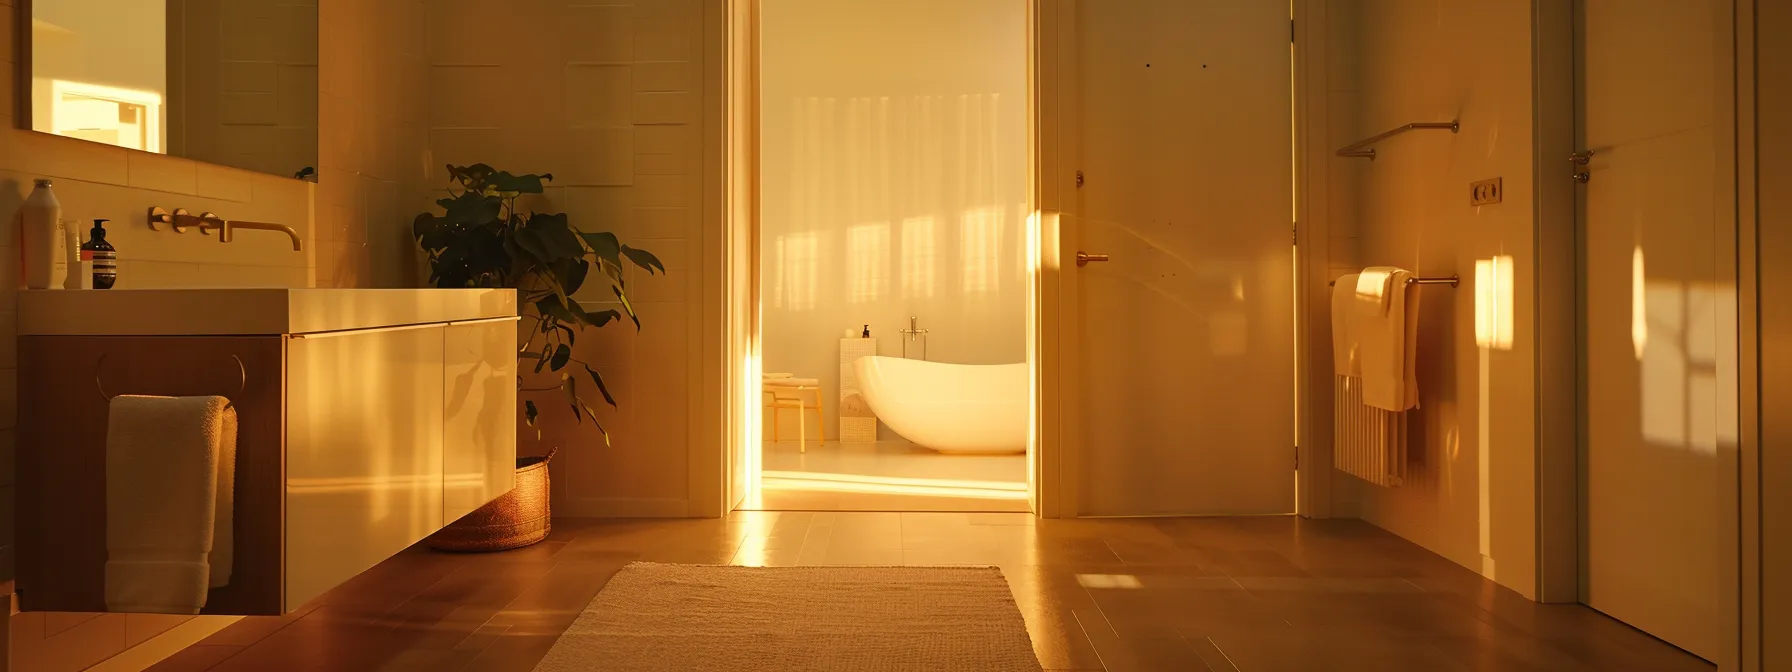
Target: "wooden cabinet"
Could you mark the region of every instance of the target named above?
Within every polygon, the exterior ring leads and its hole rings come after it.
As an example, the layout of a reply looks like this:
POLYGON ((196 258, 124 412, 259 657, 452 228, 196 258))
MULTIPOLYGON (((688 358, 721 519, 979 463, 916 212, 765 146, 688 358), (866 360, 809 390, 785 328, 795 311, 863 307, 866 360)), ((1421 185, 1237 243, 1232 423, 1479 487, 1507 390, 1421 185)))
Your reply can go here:
POLYGON ((231 398, 239 417, 235 510, 235 568, 230 585, 212 590, 202 614, 285 614, 510 489, 515 458, 516 342, 514 316, 314 333, 237 336, 140 336, 26 335, 19 338, 21 423, 18 446, 17 587, 22 610, 104 612, 106 507, 105 458, 107 394, 222 395, 231 398))

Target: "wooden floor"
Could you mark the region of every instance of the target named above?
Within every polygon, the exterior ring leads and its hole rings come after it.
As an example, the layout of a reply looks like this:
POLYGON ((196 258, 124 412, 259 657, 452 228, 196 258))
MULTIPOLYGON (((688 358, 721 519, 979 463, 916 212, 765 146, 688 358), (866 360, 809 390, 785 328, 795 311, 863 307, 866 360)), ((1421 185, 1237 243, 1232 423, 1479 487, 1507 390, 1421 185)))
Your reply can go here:
POLYGON ((404 670, 529 671, 614 572, 630 561, 772 565, 819 564, 995 564, 1004 570, 1047 670, 1419 670, 1438 672, 1457 670, 1710 670, 1702 661, 1583 607, 1533 604, 1401 539, 1356 520, 1314 521, 1289 517, 1036 521, 1026 514, 904 513, 740 513, 724 520, 612 521, 560 520, 548 542, 502 554, 455 555, 410 549, 285 618, 246 618, 152 669, 161 670, 404 670))

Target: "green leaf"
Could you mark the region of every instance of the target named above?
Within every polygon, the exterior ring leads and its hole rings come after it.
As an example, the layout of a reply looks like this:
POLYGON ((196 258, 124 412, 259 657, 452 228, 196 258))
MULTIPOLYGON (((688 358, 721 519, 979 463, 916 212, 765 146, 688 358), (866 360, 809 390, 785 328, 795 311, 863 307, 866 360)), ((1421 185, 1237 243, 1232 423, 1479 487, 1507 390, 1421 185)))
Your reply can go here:
POLYGON ((582 258, 566 258, 556 261, 552 266, 552 270, 562 290, 568 295, 576 293, 583 284, 589 272, 590 262, 582 258))
POLYGON ((622 246, 619 251, 636 265, 652 273, 657 272, 663 274, 667 271, 660 260, 650 252, 636 248, 622 246))
POLYGON ((614 265, 620 265, 619 255, 621 247, 616 236, 612 233, 606 232, 584 233, 579 234, 590 247, 597 257, 614 265))
POLYGON ((557 296, 547 296, 534 304, 540 314, 545 315, 568 322, 575 322, 577 318, 570 312, 557 296))
POLYGON ((450 177, 470 188, 483 185, 488 177, 494 172, 493 168, 487 164, 480 163, 458 168, 451 164, 447 166, 450 177))
POLYGON ((612 396, 599 373, 592 369, 589 365, 585 365, 584 368, 600 392, 606 402, 613 407, 617 407, 617 403, 612 396))
MULTIPOLYGON (((556 321, 552 325, 553 329, 562 332, 566 345, 571 346, 576 343, 576 333, 573 328, 562 322, 556 321)), ((576 304, 567 304, 572 307, 576 307, 576 304)))
POLYGON ((571 347, 565 344, 560 344, 555 350, 550 361, 551 370, 558 371, 566 366, 571 357, 571 347))
POLYGON ((603 437, 606 447, 611 447, 611 442, 610 436, 607 431, 598 420, 594 411, 587 405, 581 404, 587 416, 591 418, 596 428, 603 437))
POLYGON ((550 356, 552 349, 552 344, 544 345, 542 352, 535 358, 538 360, 534 368, 534 373, 540 373, 550 360, 550 356))
POLYGON ((547 245, 536 231, 525 228, 516 229, 511 237, 520 249, 533 257, 529 266, 544 264, 551 262, 555 257, 550 253, 547 245))
POLYGON ((580 237, 572 231, 565 213, 532 213, 524 226, 541 240, 545 251, 552 256, 544 257, 544 261, 553 261, 561 259, 582 258, 585 254, 585 248, 580 242, 580 237))
POLYGON ((499 171, 489 175, 484 183, 497 191, 506 192, 538 194, 544 192, 543 181, 551 181, 552 174, 536 175, 531 174, 523 175, 514 175, 505 171, 499 171))
POLYGON ((577 380, 568 374, 562 372, 561 377, 562 382, 561 387, 565 394, 566 400, 576 417, 580 416, 582 404, 577 396, 576 387, 577 380))
POLYGON ((621 319, 621 315, 617 310, 613 309, 593 313, 584 313, 583 316, 586 324, 595 327, 604 327, 609 321, 621 319))
POLYGON ((539 413, 538 409, 532 400, 525 400, 525 407, 526 424, 531 427, 535 426, 539 413))
POLYGON ((639 332, 641 328, 640 321, 631 303, 622 288, 618 287, 613 287, 613 291, 621 303, 628 316, 634 323, 639 332))

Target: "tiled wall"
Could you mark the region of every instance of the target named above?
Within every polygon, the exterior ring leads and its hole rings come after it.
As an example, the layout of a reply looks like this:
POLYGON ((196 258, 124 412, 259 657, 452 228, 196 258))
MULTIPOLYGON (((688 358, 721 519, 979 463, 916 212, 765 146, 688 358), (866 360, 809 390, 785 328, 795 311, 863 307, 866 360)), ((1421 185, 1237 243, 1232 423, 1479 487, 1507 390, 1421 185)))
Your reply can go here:
MULTIPOLYGON (((320 31, 328 48, 320 49, 320 175, 318 191, 317 272, 320 287, 411 287, 420 285, 415 244, 410 237, 410 221, 430 203, 423 196, 433 162, 428 155, 425 8, 424 0, 322 0, 319 10, 320 31)), ((494 88, 482 92, 494 100, 510 98, 516 89, 494 88)), ((475 14, 504 15, 510 12, 508 4, 500 11, 488 2, 475 14)), ((456 47, 476 52, 486 51, 475 39, 456 47)))
MULTIPOLYGON (((0 1, 0 93, 0 279, 0 366, 0 578, 9 588, 13 573, 13 461, 17 400, 16 305, 20 282, 18 208, 38 178, 52 178, 67 220, 110 219, 108 238, 120 249, 119 288, 217 285, 246 286, 306 286, 311 283, 312 185, 287 179, 19 130, 15 114, 15 0, 0 1), (289 224, 302 233, 307 250, 295 253, 286 238, 276 233, 248 231, 226 246, 214 236, 149 231, 145 211, 152 206, 215 212, 222 216, 289 224)), ((14 616, 7 629, 15 668, 32 672, 81 669, 178 624, 183 618, 33 613, 14 616)))
MULTIPOLYGON (((621 407, 617 412, 596 404, 613 441, 608 448, 588 422, 579 425, 557 396, 535 396, 543 411, 544 440, 535 443, 533 429, 519 427, 519 453, 542 453, 559 446, 554 475, 556 515, 686 515, 691 498, 687 469, 695 370, 692 331, 698 324, 699 272, 686 262, 698 252, 700 205, 699 65, 704 24, 698 0, 639 0, 635 2, 587 2, 575 0, 513 0, 499 13, 480 0, 427 0, 431 171, 430 186, 444 183, 443 164, 485 163, 517 173, 552 173, 555 178, 545 197, 531 203, 538 210, 565 211, 582 231, 615 231, 626 243, 651 250, 665 263, 669 275, 651 278, 630 270, 629 287, 644 328, 639 335, 626 323, 583 333, 576 352, 602 372, 621 407)), ((606 290, 582 293, 591 308, 608 308, 606 290)))
POLYGON ((168 7, 170 153, 212 163, 289 176, 318 163, 318 0, 169 0, 168 7))
POLYGON ((1384 144, 1375 160, 1329 157, 1330 262, 1336 275, 1371 265, 1395 265, 1428 275, 1462 275, 1460 288, 1436 286, 1421 289, 1418 374, 1423 402, 1408 426, 1419 463, 1403 488, 1357 488, 1362 518, 1522 591, 1533 591, 1533 446, 1535 338, 1531 324, 1529 269, 1533 259, 1530 7, 1495 3, 1430 3, 1417 0, 1375 0, 1364 2, 1327 2, 1329 147, 1339 147, 1408 122, 1460 120, 1462 132, 1418 131, 1384 144), (1511 348, 1482 351, 1475 344, 1474 261, 1509 254, 1516 265, 1516 338, 1511 348), (1477 209, 1462 198, 1470 181, 1503 176, 1504 203, 1477 209))

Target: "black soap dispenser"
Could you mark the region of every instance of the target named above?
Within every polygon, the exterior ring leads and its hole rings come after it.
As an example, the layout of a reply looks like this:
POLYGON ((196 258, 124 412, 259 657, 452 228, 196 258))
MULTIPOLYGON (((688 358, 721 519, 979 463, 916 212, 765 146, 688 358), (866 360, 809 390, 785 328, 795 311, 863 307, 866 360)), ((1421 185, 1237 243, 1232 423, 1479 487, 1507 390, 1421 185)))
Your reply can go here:
POLYGON ((117 253, 115 247, 106 240, 106 231, 103 226, 107 219, 95 219, 89 236, 89 240, 81 245, 81 260, 91 265, 92 273, 92 285, 94 289, 110 289, 115 285, 117 276, 117 253))

